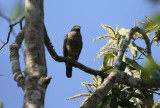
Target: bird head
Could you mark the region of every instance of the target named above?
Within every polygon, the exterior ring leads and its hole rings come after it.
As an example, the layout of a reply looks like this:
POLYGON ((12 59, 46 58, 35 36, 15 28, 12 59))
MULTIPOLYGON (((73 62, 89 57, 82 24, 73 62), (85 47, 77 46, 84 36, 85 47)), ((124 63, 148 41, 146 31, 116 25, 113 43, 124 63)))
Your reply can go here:
POLYGON ((81 27, 78 25, 74 25, 76 26, 72 26, 74 27, 70 30, 72 31, 76 31, 80 32, 81 27))

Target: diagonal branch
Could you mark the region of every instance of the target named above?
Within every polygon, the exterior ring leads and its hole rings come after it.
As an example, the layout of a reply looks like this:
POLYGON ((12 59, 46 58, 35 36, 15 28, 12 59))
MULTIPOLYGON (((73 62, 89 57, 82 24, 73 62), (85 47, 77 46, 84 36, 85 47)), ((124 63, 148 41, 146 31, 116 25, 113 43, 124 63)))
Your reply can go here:
POLYGON ((120 68, 122 61, 123 56, 125 51, 129 44, 131 39, 135 32, 138 32, 142 34, 144 38, 145 42, 147 46, 147 55, 150 56, 151 56, 150 42, 149 41, 148 37, 147 37, 145 32, 141 29, 137 27, 133 27, 127 35, 123 44, 119 52, 116 60, 115 65, 114 71, 109 74, 109 75, 104 81, 97 89, 89 99, 88 97, 88 101, 87 99, 84 104, 81 108, 95 108, 101 100, 109 91, 118 80, 120 83, 128 85, 132 87, 140 88, 141 89, 146 87, 147 88, 151 88, 156 86, 160 87, 160 84, 154 84, 158 81, 160 81, 160 79, 154 80, 141 79, 135 78, 132 76, 128 75, 125 73, 120 71, 120 68))
POLYGON ((10 29, 8 33, 7 41, 6 42, 2 42, 5 43, 0 47, 0 51, 9 41, 10 35, 12 31, 13 27, 11 26, 10 25, 10 29))
POLYGON ((88 97, 88 101, 87 99, 84 104, 81 108, 96 108, 96 107, 101 100, 109 91, 118 80, 124 77, 124 72, 121 72, 120 69, 121 64, 123 56, 133 35, 137 30, 137 27, 135 27, 131 29, 129 33, 128 33, 122 46, 119 52, 118 51, 118 55, 115 63, 115 67, 114 69, 104 81, 97 89, 89 99, 88 97))
POLYGON ((87 73, 95 75, 98 75, 102 77, 106 77, 109 75, 103 72, 105 71, 94 70, 82 64, 75 60, 60 56, 58 56, 53 47, 52 43, 51 43, 46 30, 45 26, 44 25, 45 40, 45 44, 47 49, 51 56, 55 61, 62 62, 66 62, 71 64, 71 65, 80 69, 87 73))

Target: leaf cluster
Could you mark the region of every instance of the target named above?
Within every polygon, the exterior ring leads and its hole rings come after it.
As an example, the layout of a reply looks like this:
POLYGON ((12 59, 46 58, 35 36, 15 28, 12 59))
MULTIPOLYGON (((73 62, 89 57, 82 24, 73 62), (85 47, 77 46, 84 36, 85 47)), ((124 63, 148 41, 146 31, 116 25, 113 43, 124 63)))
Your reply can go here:
MULTIPOLYGON (((98 105, 97 108, 145 108, 157 108, 159 105, 159 101, 158 103, 154 103, 153 97, 153 93, 157 93, 155 89, 148 90, 147 88, 146 90, 142 89, 142 90, 127 86, 123 84, 116 83, 110 91, 101 101, 98 105)), ((156 64, 155 64, 154 60, 148 57, 147 48, 139 46, 136 42, 136 40, 143 39, 143 35, 137 32, 134 36, 128 47, 128 51, 130 51, 132 56, 131 58, 127 57, 127 56, 126 52, 123 56, 123 58, 120 68, 121 66, 120 71, 126 72, 128 74, 133 76, 133 77, 141 79, 142 78, 146 78, 151 79, 160 78, 160 66, 156 64), (140 65, 138 61, 138 60, 143 59, 142 56, 147 59, 144 66, 140 65)), ((108 35, 101 36, 93 40, 99 40, 105 38, 109 38, 106 45, 103 46, 98 53, 98 58, 97 56, 96 60, 101 57, 104 56, 103 63, 100 69, 101 70, 106 73, 110 74, 113 70, 118 52, 120 49, 128 32, 131 30, 123 28, 119 29, 119 25, 118 24, 116 30, 114 30, 111 26, 105 25, 102 24, 102 27, 108 31, 108 35)), ((151 48, 153 42, 155 42, 157 46, 160 40, 160 27, 159 25, 154 23, 151 19, 145 16, 147 22, 138 22, 143 25, 148 25, 144 29, 145 32, 147 36, 150 36, 151 32, 155 30, 155 34, 154 37, 149 37, 153 39, 152 40, 149 47, 151 48)), ((84 96, 88 96, 87 97, 84 101, 89 98, 103 81, 104 79, 98 76, 93 76, 92 79, 93 79, 93 83, 89 83, 83 82, 82 85, 86 87, 88 93, 81 94, 68 99, 72 99, 84 96)), ((83 102, 81 106, 82 106, 84 102, 83 102)))

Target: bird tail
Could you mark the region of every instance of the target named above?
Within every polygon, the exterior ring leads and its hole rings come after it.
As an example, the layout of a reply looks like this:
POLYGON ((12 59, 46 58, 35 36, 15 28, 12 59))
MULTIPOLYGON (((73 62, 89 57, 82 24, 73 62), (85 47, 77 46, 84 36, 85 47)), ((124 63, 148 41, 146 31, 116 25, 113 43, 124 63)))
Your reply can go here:
POLYGON ((66 63, 66 74, 67 78, 71 78, 72 76, 72 65, 66 63))

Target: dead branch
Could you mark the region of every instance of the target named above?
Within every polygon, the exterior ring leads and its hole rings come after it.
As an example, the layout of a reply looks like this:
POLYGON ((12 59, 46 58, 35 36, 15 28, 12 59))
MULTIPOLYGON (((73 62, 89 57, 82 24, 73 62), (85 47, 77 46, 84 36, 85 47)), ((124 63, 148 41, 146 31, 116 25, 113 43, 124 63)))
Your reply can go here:
POLYGON ((15 35, 15 31, 14 33, 13 31, 13 27, 19 23, 20 23, 21 26, 23 24, 21 24, 24 19, 26 17, 23 17, 18 21, 13 24, 12 25, 10 19, 6 17, 6 16, 1 13, 0 12, 0 16, 7 20, 8 21, 10 25, 9 26, 10 29, 8 33, 7 41, 5 42, 1 40, 1 42, 4 44, 0 47, 0 51, 9 41, 11 32, 13 32, 14 35, 15 35))

